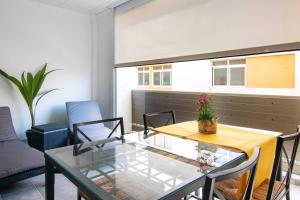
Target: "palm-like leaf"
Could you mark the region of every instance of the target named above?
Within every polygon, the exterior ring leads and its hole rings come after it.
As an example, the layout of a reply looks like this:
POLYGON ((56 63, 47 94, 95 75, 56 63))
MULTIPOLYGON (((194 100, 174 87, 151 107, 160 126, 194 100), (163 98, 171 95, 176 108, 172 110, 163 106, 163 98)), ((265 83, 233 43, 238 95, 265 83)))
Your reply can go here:
POLYGON ((44 96, 57 89, 54 89, 50 90, 40 93, 39 92, 47 76, 51 73, 57 70, 52 70, 48 72, 47 71, 47 63, 43 64, 45 65, 42 65, 41 69, 34 74, 34 76, 31 72, 27 73, 23 72, 20 80, 14 77, 7 74, 7 73, 0 69, 0 74, 15 85, 16 85, 25 101, 27 105, 30 112, 33 127, 35 124, 35 111, 37 106, 39 102, 44 96))
POLYGON ((0 75, 1 75, 10 81, 14 84, 16 85, 19 90, 21 94, 25 100, 28 106, 29 101, 28 103, 28 99, 25 92, 22 84, 19 80, 14 77, 9 75, 2 70, 0 68, 0 75))

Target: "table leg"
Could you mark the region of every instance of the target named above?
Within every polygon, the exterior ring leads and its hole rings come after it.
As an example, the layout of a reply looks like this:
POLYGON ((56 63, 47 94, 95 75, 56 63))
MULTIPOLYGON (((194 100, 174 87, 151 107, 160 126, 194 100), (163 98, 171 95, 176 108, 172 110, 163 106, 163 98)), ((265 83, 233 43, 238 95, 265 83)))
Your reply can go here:
POLYGON ((46 200, 54 200, 54 191, 55 171, 53 166, 50 162, 46 160, 45 175, 45 179, 46 195, 46 200))

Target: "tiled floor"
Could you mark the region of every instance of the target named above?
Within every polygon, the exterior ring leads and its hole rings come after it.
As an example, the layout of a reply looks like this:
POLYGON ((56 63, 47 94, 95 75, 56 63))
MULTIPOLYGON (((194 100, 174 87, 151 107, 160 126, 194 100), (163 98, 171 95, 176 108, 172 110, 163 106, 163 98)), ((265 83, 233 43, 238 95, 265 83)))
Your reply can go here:
MULTIPOLYGON (((16 184, 5 189, 0 190, 0 200, 44 200, 45 192, 44 175, 42 175, 32 178, 16 183, 16 184)), ((55 186, 55 199, 60 200, 76 200, 77 198, 77 190, 75 186, 67 179, 62 175, 58 174, 56 175, 55 186)))
MULTIPOLYGON (((44 200, 45 193, 44 174, 36 177, 25 180, 18 183, 5 189, 0 190, 0 200, 44 200)), ((67 180, 63 175, 56 175, 55 190, 55 200, 77 200, 77 191, 74 185, 67 180)), ((291 200, 295 200, 299 199, 300 195, 300 186, 291 185, 291 200)))

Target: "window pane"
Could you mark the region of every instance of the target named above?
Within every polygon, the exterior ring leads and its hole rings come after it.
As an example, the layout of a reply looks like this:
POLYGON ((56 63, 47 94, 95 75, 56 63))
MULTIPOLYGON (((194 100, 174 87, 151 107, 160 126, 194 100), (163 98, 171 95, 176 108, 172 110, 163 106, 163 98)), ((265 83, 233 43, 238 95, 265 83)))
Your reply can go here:
POLYGON ((235 60, 230 60, 229 63, 231 65, 236 65, 245 64, 246 62, 246 60, 244 59, 237 59, 235 60))
POLYGON ((214 85, 227 85, 227 69, 225 68, 221 68, 223 69, 214 69, 214 85))
POLYGON ((160 72, 155 72, 154 71, 153 76, 154 81, 153 82, 155 86, 160 86, 160 81, 161 77, 159 76, 161 76, 160 72))
POLYGON ((143 84, 143 73, 138 73, 138 85, 142 86, 143 84))
POLYGON ((171 84, 171 72, 163 72, 163 85, 166 86, 170 86, 171 84))
POLYGON ((214 61, 213 60, 212 65, 215 66, 227 65, 227 60, 222 60, 220 61, 214 61))
POLYGON ((144 84, 145 86, 149 86, 149 73, 144 73, 144 84))
POLYGON ((230 85, 234 85, 236 86, 240 85, 243 86, 245 81, 244 72, 245 68, 241 67, 242 68, 231 68, 230 71, 230 85))

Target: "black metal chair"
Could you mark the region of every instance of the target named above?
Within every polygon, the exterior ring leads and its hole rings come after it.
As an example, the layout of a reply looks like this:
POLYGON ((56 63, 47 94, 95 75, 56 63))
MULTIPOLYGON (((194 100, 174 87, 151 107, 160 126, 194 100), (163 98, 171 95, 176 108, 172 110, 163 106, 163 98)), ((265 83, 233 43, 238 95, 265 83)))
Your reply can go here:
MULTIPOLYGON (((80 134, 88 141, 92 142, 93 140, 85 133, 81 129, 81 127, 93 125, 97 124, 101 124, 109 122, 115 122, 114 128, 111 131, 108 135, 106 139, 109 139, 117 129, 120 125, 120 135, 119 139, 124 139, 124 135, 125 133, 123 119, 122 117, 118 117, 120 118, 116 118, 97 120, 95 121, 85 122, 73 124, 73 139, 75 144, 82 143, 81 139, 80 139, 78 134, 80 134)), ((101 131, 98 133, 101 134, 101 131)), ((103 143, 102 148, 104 145, 103 143)))
POLYGON ((150 128, 154 128, 171 124, 175 124, 176 123, 175 112, 174 110, 169 110, 171 111, 167 111, 150 113, 143 114, 144 128, 144 134, 147 135, 150 129, 150 128))
MULTIPOLYGON (((114 128, 111 131, 107 138, 102 141, 106 141, 111 142, 111 137, 118 127, 120 127, 120 136, 118 137, 113 137, 115 138, 124 141, 124 137, 125 133, 123 119, 122 117, 118 117, 120 118, 115 118, 99 120, 87 122, 85 122, 73 124, 73 139, 75 144, 79 144, 83 142, 79 137, 78 134, 80 134, 88 141, 92 142, 93 140, 85 133, 81 129, 81 127, 88 126, 96 124, 100 124, 110 122, 115 122, 114 128)), ((83 197, 87 198, 84 194, 84 193, 79 190, 78 189, 77 199, 79 200, 83 197)), ((81 145, 74 147, 74 154, 80 153, 80 149, 81 145)), ((103 148, 106 143, 104 143, 100 146, 97 147, 99 148, 103 148)), ((98 134, 101 134, 101 130, 100 133, 98 134)))
POLYGON ((215 186, 216 182, 222 181, 241 176, 247 172, 249 172, 248 180, 247 181, 242 198, 244 200, 250 200, 252 195, 253 189, 256 170, 257 165, 260 152, 260 148, 256 147, 254 150, 253 155, 245 162, 234 168, 214 173, 208 175, 205 181, 205 185, 203 189, 203 200, 212 200, 214 196, 222 200, 226 199, 226 198, 215 186))
POLYGON ((283 199, 285 196, 287 200, 291 199, 290 198, 290 182, 293 169, 296 155, 299 142, 300 134, 300 126, 298 126, 297 133, 286 135, 279 136, 277 141, 276 152, 272 172, 270 180, 267 180, 254 191, 253 196, 254 200, 274 200, 283 199), (287 167, 287 171, 284 177, 280 180, 276 180, 282 172, 281 169, 281 158, 285 159, 287 167), (293 146, 292 151, 290 157, 287 152, 284 146, 284 144, 288 141, 293 141, 293 146))

